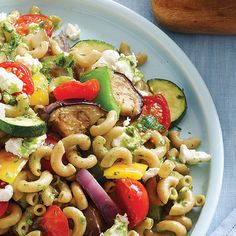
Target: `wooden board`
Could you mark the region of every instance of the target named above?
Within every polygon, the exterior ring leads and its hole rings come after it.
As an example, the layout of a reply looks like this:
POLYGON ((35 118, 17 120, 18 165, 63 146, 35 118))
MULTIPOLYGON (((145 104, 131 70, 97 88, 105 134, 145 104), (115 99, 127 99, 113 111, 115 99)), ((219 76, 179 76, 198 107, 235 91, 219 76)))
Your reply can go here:
POLYGON ((236 0, 151 0, 152 9, 154 14, 156 18, 160 24, 170 30, 179 32, 190 33, 222 34, 236 34, 236 0))

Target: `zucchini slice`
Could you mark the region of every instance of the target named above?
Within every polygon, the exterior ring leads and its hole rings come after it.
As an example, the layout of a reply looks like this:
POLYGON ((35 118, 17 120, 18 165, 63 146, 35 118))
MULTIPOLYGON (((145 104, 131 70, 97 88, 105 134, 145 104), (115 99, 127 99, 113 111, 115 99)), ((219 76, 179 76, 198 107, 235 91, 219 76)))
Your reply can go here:
POLYGON ((97 61, 100 57, 102 52, 106 50, 116 50, 113 46, 105 42, 97 40, 83 40, 76 43, 76 44, 71 47, 70 52, 74 57, 78 65, 83 68, 88 68, 97 61))
POLYGON ((106 50, 117 50, 113 46, 103 41, 95 40, 81 40, 72 46, 70 50, 72 53, 74 52, 78 53, 82 55, 87 55, 91 53, 93 51, 91 50, 96 50, 100 52, 102 52, 106 50))
POLYGON ((38 117, 30 118, 22 116, 18 116, 20 117, 11 118, 7 117, 3 118, 0 118, 0 130, 4 132, 13 136, 20 137, 35 137, 40 136, 46 133, 46 123, 39 118, 38 117))
POLYGON ((161 93, 166 99, 169 106, 170 111, 171 115, 171 127, 172 127, 178 123, 184 115, 186 111, 187 107, 187 104, 186 97, 183 90, 174 83, 168 80, 162 79, 152 79, 147 82, 151 91, 154 95, 161 93))

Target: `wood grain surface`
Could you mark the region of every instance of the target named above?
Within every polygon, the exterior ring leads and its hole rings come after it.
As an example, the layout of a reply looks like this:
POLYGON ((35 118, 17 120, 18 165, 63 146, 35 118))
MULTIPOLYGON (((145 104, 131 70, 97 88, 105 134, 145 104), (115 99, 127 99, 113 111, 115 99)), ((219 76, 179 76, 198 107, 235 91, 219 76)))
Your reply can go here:
POLYGON ((236 0, 151 0, 152 9, 154 14, 156 18, 160 24, 170 30, 179 32, 190 33, 222 34, 236 34, 236 0))

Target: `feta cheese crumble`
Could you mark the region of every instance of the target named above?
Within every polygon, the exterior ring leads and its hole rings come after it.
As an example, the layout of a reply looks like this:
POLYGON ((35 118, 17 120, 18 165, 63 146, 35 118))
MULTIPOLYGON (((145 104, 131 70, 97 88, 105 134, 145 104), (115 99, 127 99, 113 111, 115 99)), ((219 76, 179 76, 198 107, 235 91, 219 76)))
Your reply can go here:
POLYGON ((134 72, 133 71, 130 65, 130 62, 128 60, 122 59, 123 60, 118 60, 116 63, 115 71, 125 75, 131 82, 133 79, 134 72))
POLYGON ((46 137, 46 135, 42 135, 42 136, 31 138, 24 138, 26 139, 20 138, 10 138, 5 144, 5 150, 8 152, 10 152, 20 157, 28 157, 34 152, 41 146, 44 144, 46 137))
POLYGON ((210 155, 205 152, 193 150, 188 149, 186 145, 182 144, 180 147, 180 151, 179 158, 182 163, 192 164, 196 164, 200 162, 207 162, 211 159, 211 155, 210 155))
POLYGON ((107 50, 103 51, 99 60, 94 64, 93 63, 92 69, 94 69, 98 67, 101 67, 106 66, 114 71, 118 72, 125 75, 130 81, 138 82, 143 76, 142 72, 140 71, 136 68, 137 64, 137 60, 134 54, 127 56, 126 56, 122 54, 120 55, 117 51, 113 50, 107 50))
POLYGON ((107 66, 113 70, 117 69, 116 68, 116 63, 120 57, 119 53, 117 51, 113 50, 107 50, 103 51, 99 60, 94 64, 93 63, 92 69, 94 69, 98 67, 100 67, 107 66))
POLYGON ((80 37, 81 30, 80 29, 78 25, 76 24, 74 24, 68 23, 65 30, 66 35, 69 39, 74 41, 75 40, 79 39, 80 37))
POLYGON ((7 202, 12 198, 13 194, 13 187, 10 185, 6 185, 4 189, 0 189, 0 202, 7 202))
POLYGON ((24 139, 22 138, 10 138, 5 144, 5 149, 6 151, 14 154, 15 155, 19 156, 19 150, 21 146, 24 139))
POLYGON ((124 119, 123 126, 125 127, 129 126, 131 119, 130 117, 127 117, 125 121, 124 119))
POLYGON ((29 54, 27 54, 24 56, 17 55, 15 58, 15 61, 18 62, 19 62, 25 65, 26 66, 34 73, 38 72, 41 68, 42 70, 42 65, 40 61, 36 58, 34 58, 29 54))
POLYGON ((1 91, 5 91, 11 94, 22 91, 23 87, 23 82, 14 74, 8 71, 1 67, 0 68, 0 89, 1 91))

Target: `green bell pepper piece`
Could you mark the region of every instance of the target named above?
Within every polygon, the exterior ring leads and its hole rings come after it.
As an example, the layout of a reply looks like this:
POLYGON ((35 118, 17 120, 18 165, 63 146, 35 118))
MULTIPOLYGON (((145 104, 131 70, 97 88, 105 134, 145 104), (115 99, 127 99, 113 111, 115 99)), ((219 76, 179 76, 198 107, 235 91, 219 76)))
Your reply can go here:
POLYGON ((120 109, 113 95, 112 90, 111 84, 112 70, 107 67, 99 67, 101 68, 96 68, 96 69, 83 74, 80 78, 80 82, 85 82, 92 79, 97 79, 100 85, 100 91, 98 95, 94 100, 96 102, 101 105, 101 107, 108 111, 113 110, 115 110, 119 116, 120 110, 120 109))

